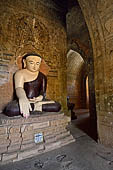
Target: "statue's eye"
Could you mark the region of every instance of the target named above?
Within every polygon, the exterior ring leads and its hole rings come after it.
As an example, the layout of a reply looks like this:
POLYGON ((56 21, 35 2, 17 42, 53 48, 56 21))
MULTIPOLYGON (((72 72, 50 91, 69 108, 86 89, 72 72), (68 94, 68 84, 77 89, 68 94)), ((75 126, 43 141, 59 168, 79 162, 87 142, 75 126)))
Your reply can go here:
POLYGON ((39 62, 35 63, 38 65, 41 63, 39 62))
POLYGON ((33 64, 33 61, 29 61, 30 64, 33 64))

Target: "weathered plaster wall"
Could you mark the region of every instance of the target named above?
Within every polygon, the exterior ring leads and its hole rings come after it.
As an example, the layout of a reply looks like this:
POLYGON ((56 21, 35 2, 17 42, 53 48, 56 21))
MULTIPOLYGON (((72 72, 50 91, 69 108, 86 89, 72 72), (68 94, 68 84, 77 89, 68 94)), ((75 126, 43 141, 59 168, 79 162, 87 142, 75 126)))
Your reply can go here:
POLYGON ((0 72, 0 92, 1 96, 0 105, 0 111, 6 103, 12 99, 12 95, 13 91, 12 86, 12 74, 16 71, 17 67, 16 61, 18 57, 28 52, 36 52, 43 56, 44 59, 49 67, 47 97, 60 102, 65 110, 66 108, 66 49, 67 51, 66 42, 66 37, 65 26, 63 22, 62 15, 63 15, 55 5, 53 1, 49 0, 47 3, 45 0, 38 0, 40 1, 35 0, 29 1, 31 0, 1 0, 0 3, 0 62, 1 67, 0 72))
POLYGON ((98 129, 98 134, 100 142, 104 144, 109 145, 113 147, 113 75, 113 24, 113 1, 111 0, 105 1, 107 0, 95 0, 97 1, 89 0, 78 0, 80 4, 82 10, 89 30, 93 48, 94 64, 94 72, 95 82, 96 102, 97 117, 98 129))

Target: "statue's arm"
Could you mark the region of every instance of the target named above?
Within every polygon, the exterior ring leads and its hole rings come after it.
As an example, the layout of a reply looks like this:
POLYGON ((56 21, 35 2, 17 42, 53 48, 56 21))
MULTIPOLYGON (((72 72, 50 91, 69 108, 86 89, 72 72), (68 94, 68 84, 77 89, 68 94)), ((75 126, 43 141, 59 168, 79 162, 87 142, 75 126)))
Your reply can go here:
POLYGON ((16 94, 19 100, 19 104, 21 115, 22 113, 24 117, 28 117, 30 113, 31 110, 32 112, 32 109, 29 101, 26 95, 25 91, 23 87, 24 87, 24 77, 22 72, 20 71, 21 72, 17 72, 14 77, 15 85, 16 94))

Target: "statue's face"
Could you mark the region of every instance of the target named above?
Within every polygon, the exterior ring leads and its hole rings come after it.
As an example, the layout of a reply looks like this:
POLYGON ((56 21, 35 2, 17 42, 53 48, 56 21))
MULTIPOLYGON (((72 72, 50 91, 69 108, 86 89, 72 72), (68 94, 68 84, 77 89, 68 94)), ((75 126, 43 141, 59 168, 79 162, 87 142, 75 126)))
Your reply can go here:
POLYGON ((28 56, 24 61, 24 63, 26 67, 26 69, 27 69, 32 72, 34 72, 39 71, 41 62, 41 58, 37 56, 28 56))

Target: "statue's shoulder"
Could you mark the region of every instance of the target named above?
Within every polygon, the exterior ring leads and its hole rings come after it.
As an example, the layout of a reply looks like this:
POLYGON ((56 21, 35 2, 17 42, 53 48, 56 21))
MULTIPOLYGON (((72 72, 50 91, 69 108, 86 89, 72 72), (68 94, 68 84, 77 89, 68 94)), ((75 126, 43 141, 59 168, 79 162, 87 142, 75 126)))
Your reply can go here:
POLYGON ((17 70, 14 75, 16 77, 21 77, 25 75, 26 74, 24 69, 20 69, 22 70, 17 70))

